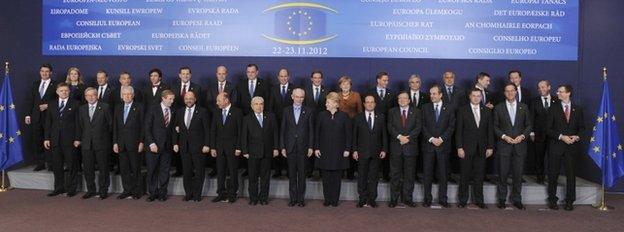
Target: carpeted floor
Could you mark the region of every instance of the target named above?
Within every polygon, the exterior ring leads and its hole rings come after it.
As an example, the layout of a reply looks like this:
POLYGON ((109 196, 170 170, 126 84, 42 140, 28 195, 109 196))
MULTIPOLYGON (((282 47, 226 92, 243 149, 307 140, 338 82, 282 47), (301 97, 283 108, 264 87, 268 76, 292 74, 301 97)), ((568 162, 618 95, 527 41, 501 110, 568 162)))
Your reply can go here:
POLYGON ((527 206, 527 211, 511 210, 500 210, 491 204, 487 210, 473 209, 459 209, 454 205, 451 209, 405 208, 388 208, 383 201, 378 208, 356 208, 353 201, 343 202, 336 208, 328 208, 323 206, 321 201, 309 201, 305 208, 294 207, 289 208, 285 199, 272 200, 268 206, 249 206, 246 199, 240 199, 235 204, 210 202, 211 198, 206 198, 201 202, 183 202, 180 196, 171 197, 167 202, 145 202, 143 198, 139 200, 117 200, 114 195, 105 200, 94 199, 82 200, 79 195, 70 199, 62 196, 50 198, 45 196, 47 192, 43 191, 14 189, 0 194, 0 231, 41 231, 50 232, 61 231, 65 232, 78 231, 82 232, 101 231, 288 231, 380 231, 384 232, 405 231, 541 231, 624 231, 624 195, 611 194, 607 196, 607 203, 616 209, 609 212, 599 212, 589 206, 579 206, 573 212, 544 210, 545 206, 527 206))

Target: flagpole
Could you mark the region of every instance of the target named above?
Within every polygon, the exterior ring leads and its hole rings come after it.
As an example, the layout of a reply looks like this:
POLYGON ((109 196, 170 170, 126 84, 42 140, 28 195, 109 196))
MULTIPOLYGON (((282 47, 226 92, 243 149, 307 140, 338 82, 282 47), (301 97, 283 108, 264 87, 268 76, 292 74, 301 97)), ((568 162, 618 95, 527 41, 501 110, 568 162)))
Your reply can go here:
MULTIPOLYGON (((593 207, 599 211, 608 211, 613 209, 613 207, 606 205, 605 198, 605 181, 606 171, 607 155, 603 155, 603 161, 601 173, 602 175, 601 196, 601 200, 599 204, 593 207)), ((604 65, 602 68, 603 76, 603 82, 607 82, 607 69, 604 65)), ((606 147, 609 147, 608 143, 606 147)))
MULTIPOLYGON (((8 191, 8 188, 5 184, 5 170, 2 170, 1 176, 0 191, 0 192, 4 192, 8 191)), ((5 61, 5 76, 9 74, 9 62, 7 61, 5 61)))

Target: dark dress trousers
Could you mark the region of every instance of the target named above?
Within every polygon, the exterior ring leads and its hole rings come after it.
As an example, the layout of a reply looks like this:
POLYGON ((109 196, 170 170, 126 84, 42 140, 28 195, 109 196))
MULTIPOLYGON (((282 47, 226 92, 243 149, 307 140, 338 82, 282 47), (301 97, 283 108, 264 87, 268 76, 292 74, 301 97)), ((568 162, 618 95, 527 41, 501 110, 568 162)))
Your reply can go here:
MULTIPOLYGON (((271 87, 269 99, 270 97, 269 105, 268 109, 273 112, 276 117, 278 125, 278 129, 281 124, 284 110, 287 106, 292 106, 293 102, 291 95, 292 95, 292 91, 295 87, 292 83, 288 83, 288 86, 284 89, 284 93, 283 95, 280 83, 271 87)), ((280 155, 278 157, 274 157, 272 162, 272 166, 276 174, 280 174, 284 170, 288 171, 287 158, 280 155)))
POLYGON ((52 162, 54 177, 54 191, 61 192, 66 192, 72 194, 76 193, 79 180, 77 173, 78 171, 78 164, 77 150, 72 143, 79 140, 76 136, 76 119, 79 109, 79 105, 78 101, 67 98, 62 109, 58 100, 49 101, 49 106, 46 112, 45 122, 44 139, 50 141, 52 156, 52 162), (67 169, 67 172, 64 171, 64 164, 67 169))
POLYGON ((242 80, 238 83, 237 88, 238 106, 242 110, 243 116, 253 112, 251 108, 251 99, 257 96, 262 97, 268 104, 269 100, 269 91, 270 85, 260 78, 256 78, 255 83, 255 87, 253 92, 250 96, 249 85, 249 80, 247 79, 242 80))
POLYGON ((534 125, 533 130, 535 140, 532 142, 534 154, 533 155, 534 159, 535 171, 534 169, 536 175, 542 179, 545 174, 545 167, 544 161, 548 152, 547 127, 546 123, 548 118, 548 110, 551 106, 558 105, 557 103, 559 102, 555 96, 551 95, 550 97, 550 101, 546 100, 548 104, 544 104, 544 97, 540 96, 536 97, 531 100, 530 109, 531 115, 531 119, 534 125))
POLYGON ((88 193, 96 193, 95 176, 95 166, 97 162, 99 172, 98 177, 99 194, 103 195, 107 194, 110 183, 109 172, 109 158, 112 146, 112 129, 113 123, 112 110, 109 109, 109 105, 105 103, 97 102, 94 108, 94 112, 91 119, 89 115, 89 109, 90 105, 87 103, 79 107, 78 123, 76 129, 76 135, 81 143, 82 153, 82 157, 84 176, 87 186, 88 193))
POLYGON ((144 142, 146 151, 145 157, 147 169, 147 188, 150 196, 156 198, 166 198, 168 191, 169 175, 172 152, 172 141, 174 124, 175 112, 169 109, 170 114, 169 118, 169 122, 166 122, 164 113, 160 103, 149 106, 145 105, 144 106, 149 108, 145 114, 144 137, 145 135, 144 142), (151 152, 150 147, 152 143, 156 145, 158 149, 157 153, 151 152))
POLYGON ((35 81, 32 85, 26 96, 26 107, 31 108, 26 110, 25 116, 30 116, 31 120, 30 126, 32 133, 32 141, 34 145, 35 161, 36 165, 43 165, 46 163, 51 164, 51 155, 43 148, 44 131, 46 111, 39 111, 39 105, 46 104, 56 99, 57 99, 56 88, 57 82, 49 78, 49 83, 42 97, 39 92, 39 89, 41 85, 41 80, 35 81))
POLYGON ((506 100, 496 105, 493 114, 495 135, 497 138, 497 154, 499 157, 499 169, 498 198, 499 202, 504 202, 507 198, 508 187, 507 180, 511 170, 512 180, 512 187, 511 200, 515 203, 521 203, 522 178, 524 165, 527 153, 527 142, 530 138, 529 137, 532 130, 532 125, 528 108, 524 103, 515 103, 516 107, 515 122, 512 124, 511 118, 508 112, 507 102, 506 100), (513 138, 522 135, 526 137, 520 144, 509 144, 502 139, 503 135, 509 136, 513 138))
POLYGON ((350 152, 352 143, 352 124, 351 120, 346 113, 337 110, 333 115, 328 111, 323 111, 318 114, 315 129, 315 150, 320 150, 321 156, 315 162, 316 168, 322 170, 322 178, 324 198, 326 202, 337 204, 340 196, 341 178, 342 170, 349 168, 349 157, 344 157, 343 154, 345 151, 350 152))
MULTIPOLYGON (((147 107, 152 107, 150 106, 160 104, 161 100, 161 95, 162 91, 171 89, 170 88, 170 87, 161 81, 159 85, 157 87, 155 94, 154 93, 152 89, 152 85, 150 81, 144 88, 143 87, 142 93, 143 95, 141 99, 137 99, 147 107)), ((135 96, 137 95, 141 93, 141 92, 137 92, 135 88, 135 96)), ((137 101, 136 96, 135 98, 137 101)), ((174 110, 175 112, 175 107, 174 110)))
POLYGON ((357 181, 359 200, 362 202, 373 202, 377 199, 378 176, 378 167, 381 159, 379 155, 382 151, 387 153, 388 149, 388 139, 385 115, 375 112, 374 116, 368 116, 369 112, 364 111, 355 116, 353 126, 353 153, 358 152, 358 177, 357 181))
MULTIPOLYGON (((575 200, 576 195, 574 167, 576 158, 582 154, 582 145, 580 141, 574 143, 569 145, 559 139, 559 135, 570 136, 579 136, 582 140, 584 137, 585 129, 583 113, 583 109, 578 105, 571 104, 569 112, 569 121, 566 117, 561 102, 550 107, 546 124, 546 128, 549 140, 549 144, 548 161, 549 165, 548 184, 548 201, 556 204, 558 200, 557 193, 557 186, 560 169, 562 162, 565 169, 566 185, 565 199, 566 203, 572 204, 575 200)), ((609 118, 604 120, 610 120, 609 118)))
POLYGON ((241 140, 241 144, 242 154, 248 154, 249 180, 249 184, 248 188, 250 201, 254 202, 259 201, 268 201, 271 163, 273 156, 273 151, 278 150, 279 142, 278 138, 279 134, 278 126, 276 118, 273 113, 263 112, 261 125, 255 113, 251 113, 244 117, 242 125, 241 140))
POLYGON ((178 147, 183 169, 183 184, 186 196, 197 201, 201 200, 204 181, 205 179, 205 164, 207 153, 202 153, 202 148, 210 146, 210 122, 208 110, 196 104, 187 127, 187 122, 190 112, 188 107, 183 107, 177 110, 174 127, 173 139, 172 143, 178 147))
POLYGON ((223 110, 221 110, 216 114, 212 118, 210 138, 211 145, 211 149, 215 149, 217 153, 217 176, 218 184, 217 193, 219 196, 228 197, 232 200, 236 199, 239 186, 239 175, 238 171, 239 163, 239 157, 235 155, 235 151, 241 149, 240 142, 240 133, 242 129, 242 123, 243 115, 240 109, 230 105, 230 108, 225 119, 223 117, 223 110), (229 179, 226 184, 226 176, 229 175, 229 179))
POLYGON ((432 201, 431 189, 434 173, 434 165, 437 172, 438 188, 438 203, 447 203, 447 165, 450 152, 452 148, 451 143, 455 127, 455 114, 454 109, 444 103, 440 102, 439 116, 436 117, 436 113, 434 107, 434 103, 428 103, 422 106, 422 116, 423 124, 421 138, 423 157, 424 183, 424 201, 428 203, 432 201), (429 142, 429 138, 442 138, 443 142, 439 147, 429 142))
MULTIPOLYGON (((396 106, 397 102, 397 97, 395 92, 387 88, 385 92, 383 97, 381 96, 376 87, 368 90, 367 94, 360 95, 363 97, 362 102, 364 102, 367 95, 373 95, 375 99, 376 104, 375 111, 386 116, 385 119, 388 120, 389 110, 396 106)), ((380 171, 384 180, 390 180, 390 160, 391 159, 387 158, 380 161, 380 166, 379 164, 380 171)), ((391 148, 386 156, 389 157, 392 151, 391 148)), ((394 138, 388 137, 389 141, 387 141, 388 143, 394 138)))
POLYGON ((486 150, 494 148, 494 137, 493 122, 490 110, 482 106, 478 106, 479 114, 479 122, 478 126, 470 104, 468 104, 459 108, 457 114, 456 123, 455 140, 457 149, 463 149, 465 153, 465 157, 460 160, 460 180, 458 192, 458 202, 465 204, 468 202, 469 192, 469 185, 472 185, 472 197, 473 203, 484 203, 483 190, 483 183, 485 168, 486 150))
POLYGON ((415 139, 420 135, 422 127, 422 115, 420 110, 410 107, 406 111, 406 118, 402 120, 402 111, 401 107, 395 107, 390 110, 388 114, 388 121, 387 125, 390 139, 390 167, 391 189, 391 201, 396 202, 401 198, 404 202, 411 202, 414 188, 416 159, 419 153, 418 141, 415 139), (401 145, 398 136, 400 135, 409 136, 410 140, 407 144, 401 145))
POLYGON ((289 194, 291 202, 304 202, 306 186, 306 167, 308 164, 308 159, 307 154, 309 149, 313 149, 314 145, 314 138, 313 109, 310 107, 299 106, 300 110, 298 118, 295 114, 295 106, 289 106, 284 109, 280 130, 279 148, 286 150, 287 154, 288 171, 289 179, 289 194))
MULTIPOLYGON (((119 166, 122 179, 123 193, 131 194, 137 197, 143 195, 143 189, 141 183, 141 153, 139 153, 139 144, 144 142, 144 124, 145 114, 144 106, 140 103, 136 102, 132 102, 130 106, 127 110, 127 115, 124 121, 125 104, 117 105, 114 111, 113 138, 113 143, 117 144, 119 153, 119 166)), ((148 144, 144 144, 144 149, 148 148, 148 144)))

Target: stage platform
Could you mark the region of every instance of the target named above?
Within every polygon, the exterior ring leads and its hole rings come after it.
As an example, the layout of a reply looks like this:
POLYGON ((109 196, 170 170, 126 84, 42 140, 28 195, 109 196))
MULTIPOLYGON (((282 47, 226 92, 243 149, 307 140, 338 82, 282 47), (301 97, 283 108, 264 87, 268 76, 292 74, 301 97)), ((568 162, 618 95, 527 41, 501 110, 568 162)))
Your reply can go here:
MULTIPOLYGON (((53 186, 53 174, 48 171, 33 172, 33 167, 29 166, 7 172, 12 187, 22 189, 52 190, 53 186)), ((522 195, 524 204, 539 205, 546 204, 547 189, 545 185, 537 184, 532 176, 524 176, 526 181, 523 186, 522 195)), ((600 200, 600 185, 588 181, 577 177, 576 184, 577 205, 585 205, 594 204, 600 200)), ((271 179, 270 194, 270 198, 288 198, 288 180, 284 178, 274 179, 271 179)), ((347 180, 343 180, 341 192, 341 200, 357 200, 358 198, 356 181, 347 180)), ((307 184, 306 199, 321 199, 323 198, 321 181, 313 178, 308 180, 307 184)), ((169 193, 172 195, 184 195, 182 177, 176 178, 171 177, 169 185, 169 193)), ((484 182, 484 195, 486 203, 491 204, 496 203, 496 186, 489 182, 484 182)), ((216 196, 217 182, 215 178, 207 178, 204 186, 203 195, 208 196, 216 196)), ((378 201, 388 201, 390 196, 389 183, 380 181, 378 188, 378 201)), ((111 183, 110 192, 119 193, 122 191, 121 182, 121 178, 118 174, 111 177, 111 183)), ((457 184, 448 184, 448 199, 449 203, 457 203, 457 192, 458 188, 457 184)), ((414 201, 421 202, 423 198, 423 187, 421 183, 415 182, 414 201)), ((243 183, 240 186, 239 196, 247 197, 247 178, 241 178, 243 183)), ((565 177, 559 177, 558 196, 562 197, 565 191, 564 187, 565 177)), ((434 198, 434 202, 436 201, 437 185, 433 185, 432 190, 434 198)), ((85 190, 84 179, 80 188, 85 190)))

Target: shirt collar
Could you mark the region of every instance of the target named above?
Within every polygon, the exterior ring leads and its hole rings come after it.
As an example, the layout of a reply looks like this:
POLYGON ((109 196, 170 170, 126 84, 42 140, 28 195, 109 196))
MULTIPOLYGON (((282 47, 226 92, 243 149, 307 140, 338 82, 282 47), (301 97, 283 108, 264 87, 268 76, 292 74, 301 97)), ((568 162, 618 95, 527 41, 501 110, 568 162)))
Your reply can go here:
POLYGON ((64 99, 60 98, 58 98, 59 104, 62 100, 63 101, 67 102, 69 99, 69 98, 64 99))
POLYGON ((94 107, 97 106, 98 102, 96 100, 96 102, 92 104, 88 103, 89 107, 93 107, 92 106, 94 107))
POLYGON ((162 109, 162 110, 169 109, 169 107, 165 106, 161 101, 160 105, 162 109))
POLYGON ((480 109, 480 104, 475 104, 477 105, 470 103, 471 107, 471 109, 478 108, 476 109, 480 109))
POLYGON ((231 108, 232 104, 229 104, 228 106, 223 109, 224 110, 227 112, 229 112, 230 108, 231 108))
MULTIPOLYGON (((190 106, 191 111, 194 111, 196 104, 194 104, 191 108, 190 106)), ((189 107, 186 106, 185 107, 188 111, 189 107)))
POLYGON ((130 107, 133 103, 133 101, 129 103, 125 103, 124 101, 124 106, 126 106, 130 107))
POLYGON ((405 110, 409 111, 409 105, 408 105, 404 107, 400 107, 400 109, 401 111, 405 110))

